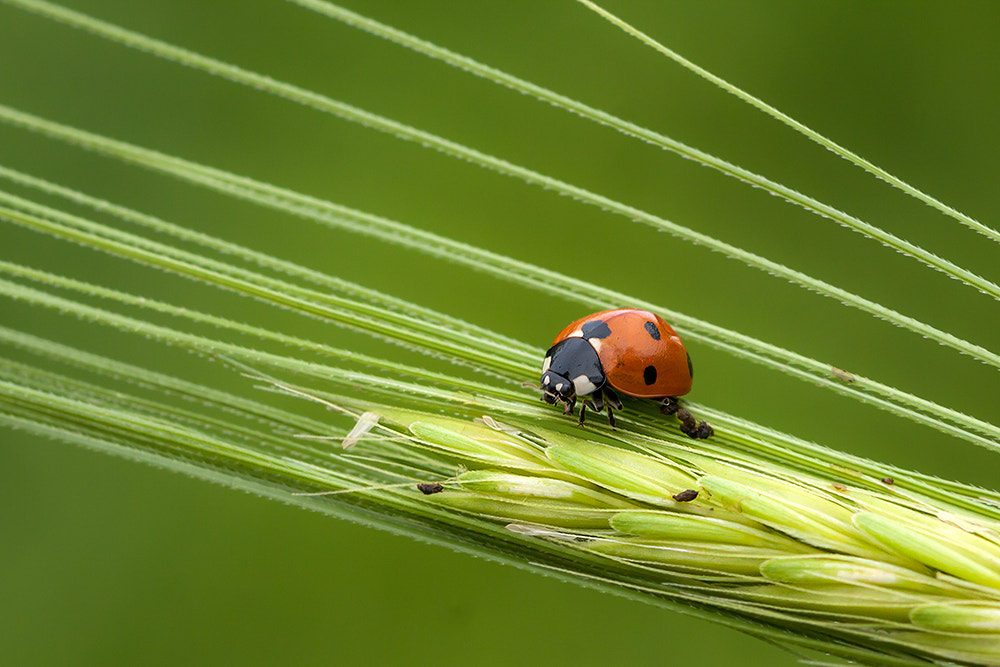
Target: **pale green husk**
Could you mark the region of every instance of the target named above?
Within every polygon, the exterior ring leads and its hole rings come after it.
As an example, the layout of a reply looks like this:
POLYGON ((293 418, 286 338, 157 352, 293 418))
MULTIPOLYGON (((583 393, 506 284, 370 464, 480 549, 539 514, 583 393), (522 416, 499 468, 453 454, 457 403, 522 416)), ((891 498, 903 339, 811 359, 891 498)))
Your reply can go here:
MULTIPOLYGON (((986 637, 1000 645, 1000 523, 911 492, 900 493, 896 485, 843 472, 821 479, 794 468, 756 460, 725 464, 726 476, 693 467, 686 443, 666 435, 652 443, 623 431, 602 434, 609 442, 590 442, 584 437, 569 445, 565 433, 550 441, 545 430, 491 422, 509 447, 497 470, 482 466, 484 444, 497 437, 483 427, 470 429, 469 422, 438 418, 433 438, 421 438, 410 423, 414 446, 455 460, 462 443, 481 435, 454 476, 428 475, 444 489, 425 498, 426 503, 506 526, 517 539, 533 541, 601 560, 607 579, 626 578, 644 590, 763 620, 794 616, 796 624, 851 643, 894 652, 987 665, 995 654, 986 637), (694 501, 678 503, 672 496, 689 488, 699 492, 694 501), (546 473, 536 466, 541 453, 553 462, 546 473)), ((392 409, 367 406, 381 415, 383 429, 404 429, 412 416, 392 409)), ((378 439, 360 444, 372 458, 380 457, 384 445, 378 439)))

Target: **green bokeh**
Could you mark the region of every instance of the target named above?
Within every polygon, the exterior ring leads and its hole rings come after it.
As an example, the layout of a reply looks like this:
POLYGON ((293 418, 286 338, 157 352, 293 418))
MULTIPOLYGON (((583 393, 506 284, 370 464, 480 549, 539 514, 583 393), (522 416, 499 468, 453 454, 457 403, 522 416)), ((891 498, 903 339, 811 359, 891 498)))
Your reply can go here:
MULTIPOLYGON (((702 664, 794 664, 794 656, 709 623, 309 513, 172 474, 6 431, 0 449, 0 645, 11 664, 702 664)), ((0 4, 0 104, 312 194, 597 282, 800 352, 996 422, 997 371, 704 249, 448 157, 112 44, 0 4)), ((995 350, 1000 317, 993 301, 866 239, 699 166, 277 0, 74 0, 66 5, 153 36, 337 98, 610 196, 795 267, 995 350)), ((606 5, 668 45, 917 186, 994 227, 998 214, 1000 86, 1000 6, 994 3, 768 2, 617 2, 606 5)), ((352 9, 672 136, 830 203, 996 280, 1000 249, 886 186, 650 51, 573 2, 354 2, 352 9)), ((416 301, 544 347, 579 308, 426 258, 231 201, 0 124, 1 163, 416 301)), ((697 376, 693 399, 842 450, 949 478, 996 487, 997 455, 692 343, 697 376)), ((401 350, 11 228, 0 226, 0 257, 302 335, 339 341, 376 354, 405 356, 401 350)), ((203 377, 205 361, 4 302, 0 322, 146 365, 203 377)))

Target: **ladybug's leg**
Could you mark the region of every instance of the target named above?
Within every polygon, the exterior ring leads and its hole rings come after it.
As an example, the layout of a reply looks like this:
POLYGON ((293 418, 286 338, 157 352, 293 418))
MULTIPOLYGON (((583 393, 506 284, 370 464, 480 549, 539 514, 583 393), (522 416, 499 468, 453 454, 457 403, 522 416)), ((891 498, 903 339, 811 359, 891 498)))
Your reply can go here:
POLYGON ((609 386, 605 385, 602 389, 604 395, 611 407, 612 407, 616 410, 623 410, 623 404, 617 395, 609 386))
MULTIPOLYGON (((591 410, 595 412, 599 412, 603 411, 605 406, 604 393, 600 388, 591 395, 590 399, 585 401, 584 405, 591 410)), ((614 418, 611 412, 611 407, 609 404, 608 407, 609 422, 613 428, 615 424, 614 418)))
POLYGON ((564 414, 571 415, 575 406, 575 398, 565 402, 565 406, 564 414))
POLYGON ((624 408, 617 394, 609 387, 606 386, 602 388, 603 398, 607 400, 607 409, 609 424, 614 428, 616 425, 614 415, 612 409, 620 410, 624 408))
POLYGON ((667 415, 675 415, 680 408, 678 401, 675 397, 668 397, 663 399, 660 408, 661 413, 667 415))
POLYGON ((582 402, 581 406, 578 424, 580 426, 584 426, 585 415, 587 406, 587 402, 582 402))

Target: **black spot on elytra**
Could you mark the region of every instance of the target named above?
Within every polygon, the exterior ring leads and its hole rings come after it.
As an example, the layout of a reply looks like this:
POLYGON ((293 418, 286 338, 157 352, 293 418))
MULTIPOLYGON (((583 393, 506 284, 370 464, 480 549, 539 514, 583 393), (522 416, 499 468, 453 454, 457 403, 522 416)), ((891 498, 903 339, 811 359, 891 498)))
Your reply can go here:
POLYGON ((644 323, 645 328, 651 337, 655 340, 660 340, 661 336, 660 332, 654 323, 650 321, 644 323))
POLYGON ((584 339, 592 339, 590 338, 603 339, 611 335, 611 330, 605 322, 601 321, 592 321, 582 325, 581 330, 584 339))
POLYGON ((656 382, 657 376, 657 372, 654 366, 650 365, 645 368, 643 374, 644 381, 647 386, 652 385, 656 382))

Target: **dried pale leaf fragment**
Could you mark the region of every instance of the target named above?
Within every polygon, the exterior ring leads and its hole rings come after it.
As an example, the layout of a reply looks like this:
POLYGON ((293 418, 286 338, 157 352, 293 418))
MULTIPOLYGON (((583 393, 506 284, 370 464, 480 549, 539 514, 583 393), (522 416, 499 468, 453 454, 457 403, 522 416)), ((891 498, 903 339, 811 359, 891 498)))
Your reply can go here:
POLYGON ((454 480, 464 489, 483 493, 523 499, 533 498, 555 500, 576 504, 586 507, 609 508, 626 508, 635 506, 614 495, 562 480, 544 477, 519 475, 500 471, 483 470, 465 472, 454 480))
POLYGON ((942 582, 926 574, 879 561, 848 556, 824 554, 788 556, 773 559, 761 565, 761 573, 770 580, 796 585, 797 587, 851 584, 866 587, 879 587, 923 593, 964 597, 968 594, 962 589, 942 582))
POLYGON ((587 442, 580 442, 573 445, 558 445, 547 448, 546 454, 557 465, 593 483, 629 497, 648 502, 670 506, 676 505, 672 496, 695 485, 694 477, 658 459, 635 452, 615 447, 587 442))
POLYGON ((476 423, 480 423, 494 430, 514 435, 520 434, 520 429, 514 426, 497 421, 491 415, 484 415, 473 420, 476 423))
POLYGON ((576 542, 583 541, 591 538, 579 535, 578 533, 568 532, 536 524, 516 523, 506 525, 506 529, 513 533, 531 537, 543 538, 559 542, 576 542))
POLYGON ((1000 589, 1000 564, 993 555, 993 545, 983 539, 942 522, 932 531, 927 524, 870 512, 855 514, 854 521, 859 528, 876 541, 919 562, 961 579, 985 586, 1000 589))
POLYGON ((1000 644, 1000 603, 970 602, 950 603, 921 605, 911 611, 910 618, 914 624, 928 629, 944 632, 963 633, 995 633, 1000 644))
POLYGON ((377 425, 380 417, 378 413, 368 411, 361 414, 353 428, 342 441, 342 448, 346 450, 350 449, 377 425))
POLYGON ((643 538, 727 544, 776 549, 786 553, 811 553, 815 549, 765 528, 746 525, 717 516, 712 517, 653 510, 634 510, 618 513, 611 518, 611 526, 617 531, 643 538))

